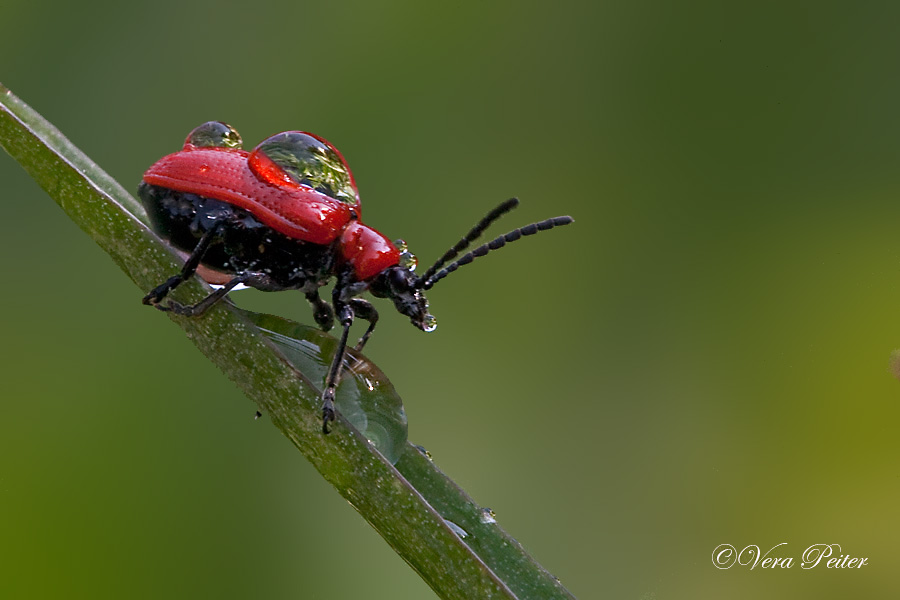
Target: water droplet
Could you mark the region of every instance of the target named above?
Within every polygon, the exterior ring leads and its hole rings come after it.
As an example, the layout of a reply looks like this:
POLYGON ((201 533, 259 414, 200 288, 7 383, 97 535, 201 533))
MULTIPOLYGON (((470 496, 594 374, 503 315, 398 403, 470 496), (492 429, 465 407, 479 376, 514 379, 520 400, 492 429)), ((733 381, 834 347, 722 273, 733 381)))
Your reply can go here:
POLYGON ((495 512, 491 509, 486 507, 481 509, 481 522, 487 524, 496 523, 495 512))
POLYGON ((288 131, 271 136, 259 144, 252 152, 249 161, 250 166, 259 176, 268 181, 275 175, 262 165, 275 163, 281 172, 296 183, 307 186, 334 199, 352 205, 357 205, 359 201, 358 194, 351 172, 337 149, 325 140, 304 132, 296 131, 288 131))
POLYGON ((431 455, 429 451, 422 446, 420 445, 414 445, 414 448, 427 458, 428 460, 433 461, 432 455, 431 455))
POLYGON ((469 534, 463 529, 458 525, 448 519, 444 519, 444 521, 450 528, 452 530, 461 538, 466 538, 469 534))
POLYGON ((437 326, 437 321, 435 317, 431 314, 427 314, 423 321, 424 325, 423 327, 423 331, 428 332, 434 331, 437 326))
POLYGON ((198 148, 218 147, 238 149, 242 147, 242 141, 240 136, 234 128, 224 122, 216 121, 209 121, 197 127, 191 131, 185 141, 185 146, 191 146, 198 148))
POLYGON ((414 272, 418 263, 416 256, 409 251, 406 243, 403 239, 394 240, 394 244, 400 252, 399 263, 400 266, 414 272))
POLYGON ((416 256, 408 252, 402 252, 399 258, 399 264, 403 267, 411 271, 415 271, 418 263, 416 256))

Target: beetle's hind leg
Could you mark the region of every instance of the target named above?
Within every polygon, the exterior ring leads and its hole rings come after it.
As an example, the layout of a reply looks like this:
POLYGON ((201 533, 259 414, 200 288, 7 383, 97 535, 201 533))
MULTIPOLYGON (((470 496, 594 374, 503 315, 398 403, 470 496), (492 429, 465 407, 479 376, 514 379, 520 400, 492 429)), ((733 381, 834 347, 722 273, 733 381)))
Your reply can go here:
POLYGON ((256 272, 245 272, 238 275, 197 303, 192 305, 183 305, 171 299, 164 308, 156 306, 162 310, 170 311, 183 316, 199 316, 225 297, 232 289, 241 284, 261 290, 276 290, 281 289, 267 274, 256 272))
POLYGON ((159 304, 167 295, 194 274, 204 255, 212 243, 218 238, 222 224, 220 220, 212 226, 200 239, 178 275, 171 277, 165 282, 152 290, 142 299, 144 304, 153 306, 160 310, 165 311, 171 310, 170 306, 159 304))

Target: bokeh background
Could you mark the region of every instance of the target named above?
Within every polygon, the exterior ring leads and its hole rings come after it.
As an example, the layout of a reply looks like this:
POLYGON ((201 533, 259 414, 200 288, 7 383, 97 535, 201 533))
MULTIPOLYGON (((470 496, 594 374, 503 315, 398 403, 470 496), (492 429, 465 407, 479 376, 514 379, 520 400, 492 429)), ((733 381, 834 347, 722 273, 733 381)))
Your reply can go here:
MULTIPOLYGON (((189 129, 211 118, 231 122, 249 145, 283 129, 305 129, 327 137, 346 155, 360 185, 366 221, 391 237, 404 237, 424 263, 437 256, 490 207, 514 194, 524 202, 502 227, 570 213, 577 224, 516 245, 453 276, 429 294, 440 328, 424 336, 387 307, 367 354, 389 375, 406 402, 411 437, 579 598, 884 598, 897 593, 900 384, 889 369, 891 351, 900 346, 899 4, 889 3, 555 2, 551 3, 273 2, 40 3, 6 0, 0 7, 0 79, 130 190, 153 160, 178 148, 189 129), (719 544, 773 546, 784 543, 774 554, 795 559, 792 569, 715 568, 710 555, 719 544), (869 558, 864 569, 799 569, 802 550, 816 543, 838 543, 844 553, 869 558)), ((426 598, 432 593, 266 420, 253 421, 254 406, 205 359, 167 318, 141 305, 139 291, 5 154, 0 157, 0 255, 3 261, 0 355, 0 596, 7 598, 426 598)), ((239 305, 312 322, 298 294, 234 294, 239 305)))

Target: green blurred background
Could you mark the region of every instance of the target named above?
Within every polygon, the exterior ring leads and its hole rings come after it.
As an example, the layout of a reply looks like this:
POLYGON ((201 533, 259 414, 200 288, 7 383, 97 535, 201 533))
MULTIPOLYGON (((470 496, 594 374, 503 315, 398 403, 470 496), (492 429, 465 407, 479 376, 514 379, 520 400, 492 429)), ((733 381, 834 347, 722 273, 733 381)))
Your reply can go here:
MULTIPOLYGON (((283 129, 307 129, 329 138, 347 157, 361 189, 366 221, 391 237, 404 237, 423 263, 435 258, 491 206, 514 194, 524 202, 503 228, 570 213, 577 222, 462 270, 429 294, 439 330, 424 336, 388 307, 367 353, 389 376, 406 401, 411 440, 428 448, 439 464, 579 598, 875 598, 897 594, 900 383, 889 373, 889 356, 900 344, 900 179, 897 174, 900 92, 897 3, 466 3, 440 8, 417 2, 254 3, 122 2, 41 3, 7 0, 0 7, 0 79, 130 190, 153 160, 178 148, 189 129, 210 118, 233 123, 249 145, 283 129), (795 558, 791 570, 715 569, 710 556, 718 544, 773 546, 784 542, 776 554, 795 558), (863 570, 799 569, 802 550, 815 543, 839 543, 844 553, 870 558, 863 570)), ((432 593, 270 424, 164 316, 141 305, 139 291, 6 155, 0 157, 0 254, 3 258, 0 455, 0 598, 424 598, 432 593)), ((239 305, 313 322, 300 294, 235 293, 239 305)))

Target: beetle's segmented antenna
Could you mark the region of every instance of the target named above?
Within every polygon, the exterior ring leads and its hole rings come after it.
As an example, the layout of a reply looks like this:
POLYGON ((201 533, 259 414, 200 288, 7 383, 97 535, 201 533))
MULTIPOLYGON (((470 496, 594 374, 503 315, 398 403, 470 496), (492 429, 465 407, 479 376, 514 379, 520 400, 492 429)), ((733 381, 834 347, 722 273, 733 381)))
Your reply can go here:
POLYGON ((496 220, 504 214, 515 208, 519 203, 518 198, 512 198, 502 203, 491 211, 483 218, 456 244, 451 248, 439 259, 420 277, 416 281, 416 287, 420 288, 426 284, 440 268, 449 261, 456 257, 459 253, 470 245, 475 240, 496 220))
POLYGON ((531 235, 557 227, 569 224, 575 221, 569 216, 561 216, 552 218, 517 229, 498 237, 490 242, 475 249, 431 276, 420 286, 424 290, 428 290, 437 282, 462 266, 471 263, 474 259, 485 255, 489 252, 500 248, 523 237, 531 235))

